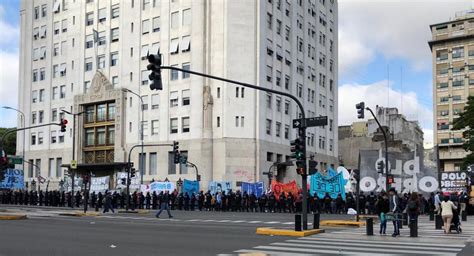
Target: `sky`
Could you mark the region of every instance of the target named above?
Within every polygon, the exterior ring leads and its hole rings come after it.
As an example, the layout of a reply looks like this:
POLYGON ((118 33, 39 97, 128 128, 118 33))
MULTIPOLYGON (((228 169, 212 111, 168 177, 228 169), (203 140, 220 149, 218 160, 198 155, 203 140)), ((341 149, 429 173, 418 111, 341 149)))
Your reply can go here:
MULTIPOLYGON (((474 5, 474 0, 339 0, 339 44, 338 66, 339 70, 339 125, 347 125, 357 120, 355 104, 362 101, 375 110, 376 105, 387 107, 396 107, 410 120, 418 120, 424 132, 425 143, 429 146, 433 140, 432 76, 431 53, 427 43, 431 37, 429 25, 447 21, 454 17, 456 12, 471 9, 474 5)), ((19 35, 19 0, 0 0, 0 106, 10 106, 17 107, 18 95, 19 35)), ((16 125, 16 112, 0 108, 0 127, 11 127, 16 125)))

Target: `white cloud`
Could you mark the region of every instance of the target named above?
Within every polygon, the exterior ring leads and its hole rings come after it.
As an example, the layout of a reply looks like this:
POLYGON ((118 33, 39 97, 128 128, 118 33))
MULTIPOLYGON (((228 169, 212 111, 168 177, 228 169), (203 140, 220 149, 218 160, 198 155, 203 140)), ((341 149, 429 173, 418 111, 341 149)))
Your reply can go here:
MULTIPOLYGON (((20 30, 19 26, 15 27, 16 26, 13 26, 7 22, 8 17, 6 17, 4 7, 0 5, 0 44, 2 48, 12 44, 17 44, 19 41, 19 34, 20 30)), ((15 48, 17 47, 16 45, 15 48)))
MULTIPOLYGON (((18 51, 12 52, 0 51, 0 108, 3 106, 9 106, 16 107, 18 100, 18 86, 19 58, 18 51)), ((9 110, 0 109, 0 127, 11 127, 16 125, 16 112, 9 110)))
MULTIPOLYGON (((433 141, 433 129, 432 131, 433 111, 421 103, 414 92, 400 92, 388 88, 387 80, 383 80, 372 84, 364 85, 355 83, 345 84, 339 87, 338 112, 339 110, 339 125, 348 125, 355 121, 358 121, 355 105, 363 100, 366 105, 374 110, 377 105, 394 107, 398 108, 399 112, 405 115, 408 120, 418 120, 421 127, 426 134, 424 136, 425 141, 433 141)), ((365 118, 371 118, 370 113, 366 112, 365 118)), ((389 85, 393 85, 391 81, 389 85)))
POLYGON ((402 58, 408 60, 413 68, 419 70, 431 68, 431 53, 427 42, 432 38, 429 25, 448 21, 459 11, 471 9, 472 0, 452 0, 448 1, 428 0, 340 0, 339 5, 339 44, 340 50, 339 55, 340 75, 350 75, 352 70, 356 70, 367 64, 372 57, 373 53, 380 53, 389 58, 402 58), (360 55, 368 54, 366 58, 360 55), (354 55, 360 57, 355 59, 354 55))

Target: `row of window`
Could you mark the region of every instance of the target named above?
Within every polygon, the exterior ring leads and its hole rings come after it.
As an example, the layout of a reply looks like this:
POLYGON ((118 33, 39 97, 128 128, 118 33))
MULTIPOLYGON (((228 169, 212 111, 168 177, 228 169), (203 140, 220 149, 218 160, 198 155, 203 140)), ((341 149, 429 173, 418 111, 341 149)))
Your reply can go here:
MULTIPOLYGON (((149 153, 139 154, 139 169, 144 171, 145 175, 158 175, 158 152, 149 152, 149 153), (148 154, 148 166, 147 161, 146 155, 148 154)), ((168 156, 168 170, 167 174, 172 175, 177 174, 176 164, 174 164, 174 152, 167 152, 168 156)), ((188 174, 188 168, 186 164, 179 164, 179 174, 188 174)), ((183 151, 183 150, 179 152, 183 156, 188 156, 188 151, 183 151)))
MULTIPOLYGON (((85 22, 86 26, 89 26, 94 24, 94 18, 97 18, 98 22, 101 23, 105 22, 107 19, 107 10, 106 8, 102 8, 98 10, 97 17, 95 17, 94 12, 89 12, 86 14, 86 18, 85 22)), ((114 19, 119 17, 120 13, 119 5, 117 4, 115 5, 113 5, 110 10, 110 15, 111 19, 114 19)))
MULTIPOLYGON (((31 135, 31 145, 42 145, 44 141, 44 133, 42 132, 32 132, 31 135)), ((60 143, 64 143, 64 133, 57 131, 51 131, 50 144, 60 143)))
MULTIPOLYGON (((31 114, 31 125, 37 124, 35 123, 42 124, 44 121, 44 111, 42 110, 37 111, 32 111, 31 114)), ((51 108, 51 122, 57 122, 59 116, 59 119, 64 119, 65 115, 62 111, 65 108, 61 108, 60 107, 59 112, 57 108, 53 108, 52 110, 51 108)))
POLYGON ((444 96, 440 97, 440 98, 439 102, 444 103, 450 102, 449 101, 449 99, 452 99, 453 102, 460 101, 462 101, 462 95, 455 95, 451 96, 444 96))
MULTIPOLYGON (((442 117, 449 116, 450 111, 448 110, 441 110, 439 111, 438 112, 438 116, 442 117)), ((456 108, 454 109, 453 110, 453 115, 459 115, 462 111, 462 109, 460 108, 456 108)))
MULTIPOLYGON (((49 177, 61 177, 62 175, 62 158, 49 158, 48 161, 48 172, 46 176, 49 177)), ((28 178, 38 177, 43 175, 40 174, 41 163, 41 159, 35 159, 37 160, 30 159, 28 162, 28 178)))

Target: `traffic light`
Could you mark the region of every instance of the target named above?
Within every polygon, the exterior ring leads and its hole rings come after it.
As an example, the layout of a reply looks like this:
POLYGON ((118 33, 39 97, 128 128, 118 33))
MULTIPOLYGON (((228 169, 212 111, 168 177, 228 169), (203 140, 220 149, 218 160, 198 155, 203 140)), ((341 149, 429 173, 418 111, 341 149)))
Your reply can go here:
POLYGON ((296 163, 296 170, 298 175, 304 175, 305 173, 305 160, 297 160, 296 163))
POLYGON ((359 120, 360 119, 364 119, 364 118, 365 103, 361 102, 357 104, 356 103, 356 107, 359 120))
POLYGON ((136 169, 135 168, 131 168, 130 173, 130 177, 132 178, 136 177, 136 169))
POLYGON ((121 183, 122 185, 126 185, 126 178, 121 178, 121 183))
POLYGON ((174 140, 173 145, 174 159, 174 163, 177 164, 181 163, 180 162, 180 155, 179 146, 179 142, 175 141, 174 140))
POLYGON ((61 132, 66 132, 66 126, 68 123, 68 121, 66 119, 62 119, 60 120, 61 132))
POLYGON ((309 160, 309 175, 313 175, 314 174, 318 171, 316 167, 317 167, 318 163, 318 162, 313 160, 309 160))
POLYGON ((296 138, 296 139, 290 142, 292 155, 291 154, 291 158, 298 160, 304 160, 304 145, 305 141, 300 138, 296 138))
POLYGON ((163 90, 162 86, 161 67, 161 56, 158 54, 152 54, 147 56, 148 61, 149 63, 147 66, 147 70, 150 70, 151 72, 148 77, 151 82, 150 86, 150 90, 163 90))
POLYGON ((387 178, 387 183, 389 184, 393 184, 394 182, 394 176, 392 175, 388 175, 387 178))
POLYGON ((379 173, 383 173, 384 171, 384 161, 380 161, 378 162, 377 163, 377 172, 379 173))

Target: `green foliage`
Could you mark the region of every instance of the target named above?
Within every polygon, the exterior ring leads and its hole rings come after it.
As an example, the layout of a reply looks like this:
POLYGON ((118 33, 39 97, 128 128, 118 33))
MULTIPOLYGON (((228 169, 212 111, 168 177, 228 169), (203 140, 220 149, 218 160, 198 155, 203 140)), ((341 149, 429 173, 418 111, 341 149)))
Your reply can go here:
MULTIPOLYGON (((14 155, 16 151, 16 134, 15 132, 6 136, 5 140, 3 145, 1 145, 2 147, 5 151, 7 155, 14 155)), ((2 138, 4 133, 12 129, 16 129, 14 128, 0 128, 0 138, 2 138)))
POLYGON ((453 121, 453 130, 457 130, 466 129, 463 133, 463 135, 465 142, 463 146, 466 151, 470 152, 464 159, 462 168, 465 169, 469 165, 474 164, 474 128, 474 112, 474 96, 469 96, 467 104, 464 109, 464 110, 460 115, 460 117, 453 121))

